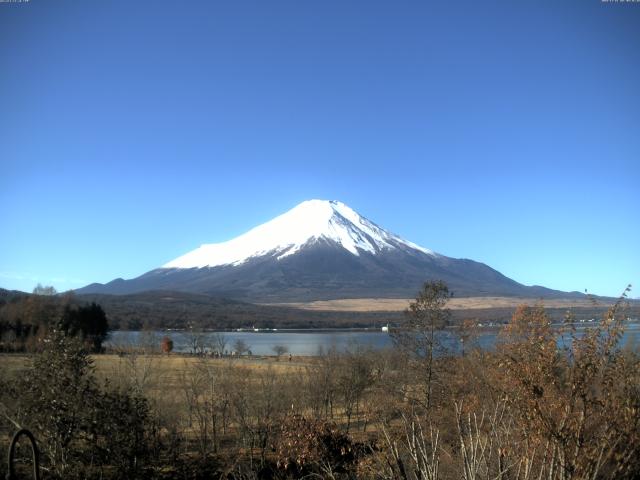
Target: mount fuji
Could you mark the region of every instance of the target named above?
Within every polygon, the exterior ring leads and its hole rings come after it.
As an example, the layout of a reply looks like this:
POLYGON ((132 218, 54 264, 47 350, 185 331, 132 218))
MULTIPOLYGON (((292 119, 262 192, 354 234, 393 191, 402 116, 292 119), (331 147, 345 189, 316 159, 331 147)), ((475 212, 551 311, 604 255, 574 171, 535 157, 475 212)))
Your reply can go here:
POLYGON ((353 298, 412 298, 426 280, 436 279, 445 281, 456 296, 491 296, 564 297, 576 295, 536 286, 524 286, 484 264, 472 260, 451 258, 422 247, 391 233, 365 218, 343 203, 337 201, 309 200, 298 205, 289 211, 227 242, 204 245, 136 278, 128 280, 117 279, 106 284, 92 284, 80 289, 77 293, 130 294, 153 290, 165 290, 214 295, 255 302, 291 302, 353 298))

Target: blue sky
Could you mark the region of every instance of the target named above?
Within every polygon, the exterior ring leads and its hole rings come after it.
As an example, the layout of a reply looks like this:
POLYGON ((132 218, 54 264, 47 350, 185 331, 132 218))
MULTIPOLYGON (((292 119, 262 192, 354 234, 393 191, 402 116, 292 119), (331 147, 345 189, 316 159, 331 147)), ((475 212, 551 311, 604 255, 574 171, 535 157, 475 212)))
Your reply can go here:
POLYGON ((522 283, 617 296, 629 282, 640 288, 640 3, 604 3, 599 0, 473 1, 208 1, 122 1, 94 2, 31 0, 25 3, 0 3, 0 287, 30 291, 38 281, 61 290, 142 274, 202 244, 228 240, 310 198, 339 199, 380 225, 412 241, 446 255, 480 260, 522 283))

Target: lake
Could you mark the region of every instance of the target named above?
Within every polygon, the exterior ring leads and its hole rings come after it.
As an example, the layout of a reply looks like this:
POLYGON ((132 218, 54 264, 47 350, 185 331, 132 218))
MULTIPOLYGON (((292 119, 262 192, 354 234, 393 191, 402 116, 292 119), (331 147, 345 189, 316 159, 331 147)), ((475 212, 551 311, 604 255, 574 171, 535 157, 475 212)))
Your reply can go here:
MULTIPOLYGON (((388 333, 377 330, 323 330, 291 331, 280 330, 276 331, 243 331, 221 332, 227 342, 227 350, 233 350, 233 344, 239 340, 244 341, 249 347, 253 355, 273 355, 273 346, 278 345, 286 346, 292 355, 302 356, 317 355, 321 349, 325 351, 332 348, 342 351, 357 348, 385 349, 392 346, 392 340, 388 333)), ((104 346, 111 347, 141 345, 159 346, 161 337, 168 336, 174 341, 174 351, 187 353, 191 351, 191 334, 183 331, 157 331, 151 332, 129 331, 113 331, 104 346)), ((495 345, 498 328, 483 328, 475 343, 483 349, 492 349, 495 345)), ((632 344, 637 348, 640 343, 640 323, 634 322, 626 325, 626 329, 621 345, 632 344)), ((455 352, 461 352, 461 341, 452 331, 442 331, 438 333, 442 343, 455 352)), ((210 345, 215 332, 203 332, 204 345, 210 345)), ((579 332, 589 327, 580 325, 576 327, 579 332)))

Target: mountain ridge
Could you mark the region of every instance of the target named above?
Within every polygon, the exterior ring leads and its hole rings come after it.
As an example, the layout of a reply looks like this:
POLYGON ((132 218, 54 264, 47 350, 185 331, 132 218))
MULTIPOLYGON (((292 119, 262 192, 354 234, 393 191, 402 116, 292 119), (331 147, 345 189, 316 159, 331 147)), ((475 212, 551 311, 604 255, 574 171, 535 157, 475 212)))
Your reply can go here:
POLYGON ((311 200, 302 203, 285 213, 229 241, 215 244, 205 244, 169 262, 134 279, 116 279, 106 284, 92 284, 80 289, 78 293, 128 294, 154 290, 171 290, 222 296, 245 301, 267 303, 373 297, 412 298, 426 280, 444 280, 456 296, 521 296, 533 298, 583 298, 583 294, 576 292, 562 292, 538 286, 525 286, 482 263, 467 259, 456 259, 442 255, 389 232, 338 201, 311 200))

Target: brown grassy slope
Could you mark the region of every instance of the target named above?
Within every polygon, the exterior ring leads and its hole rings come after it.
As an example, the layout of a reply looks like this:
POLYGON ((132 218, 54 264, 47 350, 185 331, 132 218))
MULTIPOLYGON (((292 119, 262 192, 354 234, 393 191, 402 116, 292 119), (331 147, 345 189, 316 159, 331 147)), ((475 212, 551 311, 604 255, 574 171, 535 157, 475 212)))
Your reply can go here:
MULTIPOLYGON (((342 311, 365 312, 384 311, 393 312, 402 311, 408 307, 411 299, 362 298, 364 299, 345 299, 305 302, 271 304, 273 305, 317 311, 342 311)), ((542 300, 534 298, 514 297, 467 297, 465 298, 452 298, 448 303, 448 308, 455 310, 504 308, 514 308, 521 304, 535 304, 541 301, 547 308, 586 308, 593 307, 593 302, 588 299, 550 299, 542 300)), ((605 307, 612 305, 614 301, 598 302, 598 306, 605 307)))

